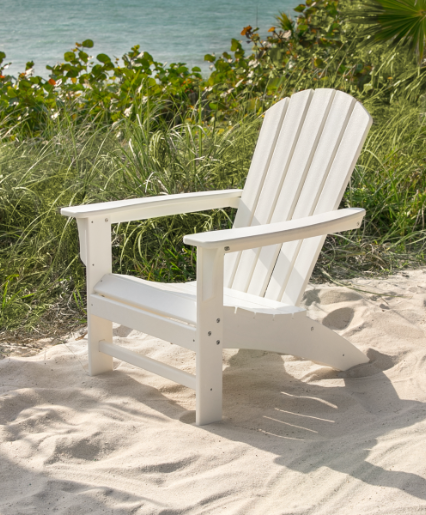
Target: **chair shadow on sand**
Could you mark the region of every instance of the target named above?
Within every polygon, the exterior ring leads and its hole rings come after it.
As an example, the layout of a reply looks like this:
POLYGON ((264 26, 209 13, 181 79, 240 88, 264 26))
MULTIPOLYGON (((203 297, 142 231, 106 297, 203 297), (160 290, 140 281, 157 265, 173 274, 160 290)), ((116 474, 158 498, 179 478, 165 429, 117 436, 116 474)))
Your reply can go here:
POLYGON ((327 467, 374 486, 397 488, 426 501, 426 479, 416 474, 402 471, 387 470, 368 461, 369 455, 378 441, 393 431, 409 427, 426 418, 426 404, 418 401, 400 399, 391 382, 383 371, 396 365, 392 358, 371 348, 367 353, 371 363, 357 366, 345 372, 338 372, 325 367, 299 381, 287 373, 281 356, 274 353, 241 350, 230 359, 230 366, 224 371, 224 425, 207 426, 203 429, 236 441, 246 442, 268 452, 276 452, 277 447, 281 449, 274 462, 287 468, 307 474, 322 467, 327 467), (321 386, 312 382, 316 380, 343 378, 344 386, 321 386), (258 360, 265 373, 253 375, 246 369, 253 365, 253 358, 258 360), (245 409, 253 409, 250 419, 244 418, 245 409), (251 431, 239 431, 240 423, 251 431), (257 433, 258 437, 253 438, 253 428, 257 433))
MULTIPOLYGON (((426 500, 426 479, 416 474, 395 470, 387 470, 368 461, 369 456, 378 441, 393 431, 411 426, 426 418, 426 403, 400 399, 391 382, 383 371, 395 365, 392 358, 373 349, 369 349, 368 356, 371 362, 353 368, 346 372, 338 372, 325 367, 318 370, 312 375, 297 379, 284 370, 286 365, 279 354, 258 351, 240 350, 229 361, 229 366, 224 372, 224 420, 222 424, 214 424, 201 428, 224 438, 245 443, 267 452, 276 454, 275 463, 304 474, 326 467, 374 486, 396 488, 418 498, 426 500), (340 379, 344 380, 344 385, 334 386, 321 386, 311 381, 340 379)), ((187 412, 180 420, 191 423, 195 420, 194 412, 187 412)))

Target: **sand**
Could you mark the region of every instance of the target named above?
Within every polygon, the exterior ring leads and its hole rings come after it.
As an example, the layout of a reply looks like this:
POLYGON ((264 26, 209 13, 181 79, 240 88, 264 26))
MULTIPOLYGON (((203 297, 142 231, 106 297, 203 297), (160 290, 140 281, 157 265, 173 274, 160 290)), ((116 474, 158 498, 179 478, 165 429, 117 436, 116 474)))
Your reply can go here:
MULTIPOLYGON (((69 339, 66 343, 49 348, 34 357, 12 357, 0 360, 0 514, 179 514, 397 514, 426 513, 426 268, 378 280, 356 280, 355 287, 377 295, 334 285, 310 286, 303 300, 310 316, 341 333, 368 355, 372 362, 342 373, 295 357, 255 351, 226 351, 224 358, 224 422, 199 428, 194 425, 194 392, 116 360, 113 372, 94 377, 87 376, 86 339, 69 339)), ((119 326, 114 330, 122 345, 194 373, 194 357, 191 352, 119 326)))

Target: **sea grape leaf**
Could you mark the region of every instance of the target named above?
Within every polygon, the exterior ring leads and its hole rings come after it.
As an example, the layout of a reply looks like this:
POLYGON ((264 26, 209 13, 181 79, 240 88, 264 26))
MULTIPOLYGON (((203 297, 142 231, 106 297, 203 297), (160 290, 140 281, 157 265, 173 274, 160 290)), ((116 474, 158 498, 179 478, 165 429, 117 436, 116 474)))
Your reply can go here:
POLYGON ((73 52, 69 51, 70 52, 65 52, 64 57, 65 61, 69 62, 75 59, 75 54, 73 52))
POLYGON ((239 49, 241 49, 241 43, 237 40, 234 38, 232 38, 231 43, 231 51, 235 52, 236 51, 239 49))
POLYGON ((107 55, 103 53, 101 53, 97 55, 97 59, 101 62, 103 63, 107 63, 111 61, 110 57, 107 55))
POLYGON ((91 48, 94 46, 94 42, 90 39, 87 39, 82 42, 82 46, 86 48, 91 48))
POLYGON ((73 67, 67 72, 66 76, 72 78, 78 77, 79 71, 77 67, 73 67))
POLYGON ((83 62, 87 63, 88 59, 88 57, 89 57, 87 53, 83 51, 79 51, 79 57, 83 62))

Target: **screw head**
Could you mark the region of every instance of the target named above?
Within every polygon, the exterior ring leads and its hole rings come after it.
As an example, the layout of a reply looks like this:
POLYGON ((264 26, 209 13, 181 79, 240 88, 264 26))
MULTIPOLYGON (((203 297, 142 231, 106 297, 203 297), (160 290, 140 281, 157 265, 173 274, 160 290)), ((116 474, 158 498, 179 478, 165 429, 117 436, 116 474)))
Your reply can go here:
POLYGON ((108 218, 107 219, 106 217, 105 222, 108 222, 108 218))
POLYGON ((212 332, 211 334, 211 331, 208 331, 208 336, 211 336, 212 332))
POLYGON ((216 321, 218 323, 220 323, 220 318, 217 318, 216 321))
POLYGON ((217 340, 216 343, 218 346, 220 344, 220 340, 217 340))
POLYGON ((230 249, 230 247, 229 246, 225 246, 224 249, 225 251, 229 251, 230 249))

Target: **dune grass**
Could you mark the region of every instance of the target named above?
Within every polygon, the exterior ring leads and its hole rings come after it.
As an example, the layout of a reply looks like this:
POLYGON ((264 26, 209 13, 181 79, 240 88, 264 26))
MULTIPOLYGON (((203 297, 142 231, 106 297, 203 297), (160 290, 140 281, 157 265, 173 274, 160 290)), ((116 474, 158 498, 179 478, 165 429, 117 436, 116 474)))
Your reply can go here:
MULTIPOLYGON (((76 123, 67 115, 49 123, 41 137, 0 143, 0 326, 4 334, 23 329, 43 334, 69 329, 85 321, 84 268, 78 257, 78 241, 75 221, 66 219, 57 213, 60 206, 153 195, 238 187, 243 187, 262 119, 257 112, 247 112, 236 121, 217 126, 204 123, 196 109, 182 117, 179 124, 162 121, 158 114, 162 107, 147 104, 141 107, 135 121, 126 120, 104 128, 98 123, 76 123)), ((333 280, 341 282, 363 274, 389 273, 401 268, 424 264, 425 217, 424 212, 426 186, 424 149, 426 129, 416 105, 402 103, 386 107, 369 106, 375 121, 342 204, 363 207, 368 211, 365 223, 360 230, 329 237, 314 272, 313 281, 333 280)), ((192 249, 183 245, 182 236, 189 233, 232 226, 233 210, 219 210, 139 222, 120 224, 113 227, 113 270, 136 275, 156 281, 185 281, 195 278, 195 255, 192 249)))

